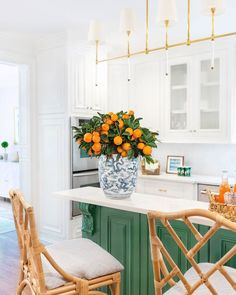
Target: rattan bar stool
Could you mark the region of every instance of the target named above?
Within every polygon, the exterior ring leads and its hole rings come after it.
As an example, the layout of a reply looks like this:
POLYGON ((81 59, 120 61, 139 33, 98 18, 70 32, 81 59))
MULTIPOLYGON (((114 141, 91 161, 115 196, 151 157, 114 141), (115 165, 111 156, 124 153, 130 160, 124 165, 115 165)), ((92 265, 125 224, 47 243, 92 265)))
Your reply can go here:
POLYGON ((120 273, 124 267, 111 255, 95 243, 87 239, 79 239, 64 241, 57 244, 46 247, 40 242, 37 233, 33 207, 28 204, 24 199, 22 194, 17 191, 11 191, 10 195, 20 251, 20 272, 19 283, 17 291, 17 295, 21 295, 27 285, 33 295, 57 295, 61 294, 68 295, 93 295, 106 294, 95 290, 98 288, 106 286, 110 288, 112 295, 120 295, 120 273))
POLYGON ((167 283, 172 287, 164 295, 188 295, 192 294, 201 295, 207 295, 211 294, 218 295, 231 295, 236 294, 236 269, 225 265, 230 259, 236 255, 236 244, 222 257, 214 264, 210 263, 197 263, 194 257, 200 250, 214 235, 222 227, 226 228, 236 233, 236 224, 228 220, 216 213, 200 209, 194 209, 175 213, 149 212, 148 216, 150 239, 154 277, 155 295, 162 295, 163 288, 167 283), (171 253, 167 251, 157 234, 156 220, 161 222, 180 249, 192 267, 183 274, 178 266, 171 257, 171 253), (187 249, 174 229, 171 225, 171 220, 182 220, 191 231, 196 240, 196 244, 191 249, 187 249), (206 234, 202 236, 194 225, 190 220, 193 217, 208 219, 212 225, 206 234), (173 279, 178 278, 178 283, 173 279))

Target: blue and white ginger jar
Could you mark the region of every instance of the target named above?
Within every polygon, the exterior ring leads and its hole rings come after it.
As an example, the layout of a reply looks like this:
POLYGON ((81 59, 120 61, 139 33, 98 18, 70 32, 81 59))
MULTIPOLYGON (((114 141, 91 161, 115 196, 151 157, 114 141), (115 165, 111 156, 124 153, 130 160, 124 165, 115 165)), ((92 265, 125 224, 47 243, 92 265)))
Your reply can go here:
POLYGON ((120 199, 129 198, 134 191, 136 186, 137 180, 139 162, 138 158, 129 159, 126 157, 120 157, 117 161, 117 155, 114 155, 110 158, 104 155, 101 155, 99 161, 99 177, 100 185, 104 192, 107 197, 115 199, 120 199))

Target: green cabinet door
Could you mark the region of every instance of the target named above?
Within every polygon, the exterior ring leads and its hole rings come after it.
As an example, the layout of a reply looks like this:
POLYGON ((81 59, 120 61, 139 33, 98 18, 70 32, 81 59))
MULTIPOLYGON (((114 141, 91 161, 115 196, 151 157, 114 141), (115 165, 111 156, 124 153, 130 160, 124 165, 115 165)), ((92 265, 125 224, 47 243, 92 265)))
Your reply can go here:
POLYGON ((122 273, 121 294, 124 295, 144 295, 139 293, 139 289, 140 273, 141 272, 140 265, 140 233, 139 235, 140 214, 117 210, 101 207, 101 246, 109 252, 115 257, 123 264, 125 269, 122 273))
MULTIPOLYGON (((216 233, 210 241, 210 260, 213 264, 214 263, 226 254, 230 249, 236 245, 236 233, 233 232, 228 230, 224 230, 222 229, 216 233)), ((236 268, 236 256, 233 256, 226 265, 236 268)))

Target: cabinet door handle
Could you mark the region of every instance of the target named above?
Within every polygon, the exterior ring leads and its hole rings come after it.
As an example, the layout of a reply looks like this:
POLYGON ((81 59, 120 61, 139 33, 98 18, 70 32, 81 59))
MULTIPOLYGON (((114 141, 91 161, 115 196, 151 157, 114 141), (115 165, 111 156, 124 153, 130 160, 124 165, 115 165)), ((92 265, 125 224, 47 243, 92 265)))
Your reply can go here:
POLYGON ((159 189, 160 192, 165 192, 166 194, 167 190, 165 189, 159 189))

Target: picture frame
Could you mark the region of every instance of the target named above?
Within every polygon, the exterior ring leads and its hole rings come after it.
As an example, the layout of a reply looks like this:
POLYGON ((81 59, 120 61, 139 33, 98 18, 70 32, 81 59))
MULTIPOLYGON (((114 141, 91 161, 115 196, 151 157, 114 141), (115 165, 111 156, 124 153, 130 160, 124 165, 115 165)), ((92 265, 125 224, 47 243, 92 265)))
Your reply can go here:
POLYGON ((177 170, 178 167, 184 166, 184 156, 169 156, 171 155, 167 156, 166 171, 167 174, 177 174, 178 171, 177 170))

